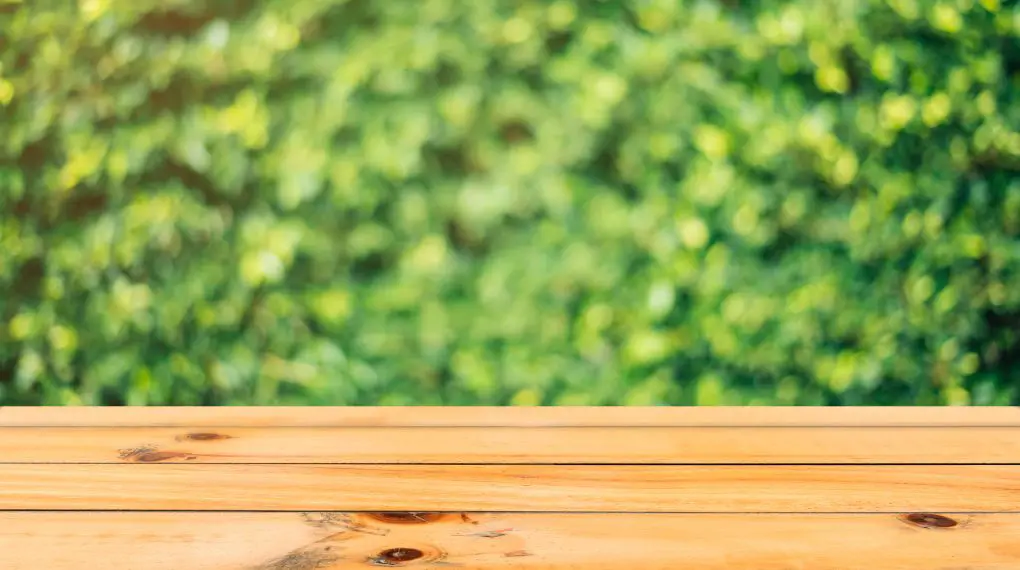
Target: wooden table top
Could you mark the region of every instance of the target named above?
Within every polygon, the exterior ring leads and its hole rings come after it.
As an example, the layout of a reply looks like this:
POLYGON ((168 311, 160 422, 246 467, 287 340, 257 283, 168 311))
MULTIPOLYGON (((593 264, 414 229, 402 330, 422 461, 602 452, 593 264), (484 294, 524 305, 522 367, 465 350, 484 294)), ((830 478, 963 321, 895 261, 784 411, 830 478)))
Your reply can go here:
POLYGON ((1020 570, 1020 408, 440 408, 0 408, 0 569, 109 569, 290 570, 388 567, 435 568, 608 569, 612 568, 814 570, 881 569, 1020 570))

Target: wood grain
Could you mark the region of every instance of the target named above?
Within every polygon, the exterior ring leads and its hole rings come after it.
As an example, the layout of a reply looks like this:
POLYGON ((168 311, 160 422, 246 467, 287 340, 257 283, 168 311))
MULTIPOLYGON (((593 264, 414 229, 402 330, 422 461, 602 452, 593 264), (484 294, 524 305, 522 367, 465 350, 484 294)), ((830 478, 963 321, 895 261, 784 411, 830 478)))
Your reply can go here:
POLYGON ((203 465, 179 464, 69 465, 0 464, 0 509, 27 510, 356 510, 691 512, 900 512, 905 511, 1020 512, 1020 466, 634 466, 358 465, 203 465))
POLYGON ((645 570, 730 570, 736 568, 760 570, 917 570, 1015 570, 1020 567, 1020 514, 950 515, 945 518, 897 515, 555 514, 419 514, 420 524, 388 522, 364 513, 80 513, 1 512, 0 517, 0 568, 7 570, 329 570, 386 567, 549 570, 614 570, 633 567, 645 570), (387 565, 396 550, 406 559, 420 551, 421 558, 387 565))
POLYGON ((0 427, 0 463, 116 463, 133 462, 228 463, 417 464, 770 464, 854 464, 877 463, 949 464, 1020 463, 1020 428, 841 427, 831 428, 771 427, 758 428, 738 427, 485 427, 270 428, 193 426, 186 428, 125 427, 121 428, 0 427))
POLYGON ((297 570, 390 567, 485 569, 608 569, 905 570, 1019 570, 1020 561, 1020 411, 1009 408, 0 408, 0 570, 177 570, 297 570))
POLYGON ((961 426, 1020 427, 1020 407, 430 407, 417 407, 0 407, 0 426, 79 426, 250 427, 431 426, 698 426, 961 426))

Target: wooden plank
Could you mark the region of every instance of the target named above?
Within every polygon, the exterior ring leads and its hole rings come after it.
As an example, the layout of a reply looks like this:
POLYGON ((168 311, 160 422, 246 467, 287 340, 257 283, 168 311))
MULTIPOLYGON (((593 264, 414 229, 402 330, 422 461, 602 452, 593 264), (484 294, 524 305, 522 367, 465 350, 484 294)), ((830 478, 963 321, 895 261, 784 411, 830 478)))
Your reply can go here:
POLYGON ((164 426, 249 427, 432 426, 714 426, 957 426, 1020 427, 1020 407, 1 407, 0 426, 164 426))
POLYGON ((737 464, 795 463, 834 464, 889 463, 942 464, 1020 463, 1020 428, 997 428, 839 427, 835 428, 659 427, 543 427, 301 428, 201 427, 179 428, 33 428, 0 428, 0 463, 122 463, 126 462, 251 463, 518 464, 737 464))
POLYGON ((15 510, 359 510, 695 512, 900 512, 905 511, 1020 512, 1020 466, 830 466, 654 466, 336 465, 282 465, 70 464, 64 465, 0 464, 0 509, 15 510))
POLYGON ((393 518, 351 513, 188 513, 0 512, 0 568, 7 570, 78 570, 85 567, 112 570, 327 570, 397 566, 429 568, 553 570, 679 569, 830 570, 913 570, 920 567, 944 570, 1016 570, 1020 564, 1020 515, 847 515, 517 514, 405 514, 393 518))

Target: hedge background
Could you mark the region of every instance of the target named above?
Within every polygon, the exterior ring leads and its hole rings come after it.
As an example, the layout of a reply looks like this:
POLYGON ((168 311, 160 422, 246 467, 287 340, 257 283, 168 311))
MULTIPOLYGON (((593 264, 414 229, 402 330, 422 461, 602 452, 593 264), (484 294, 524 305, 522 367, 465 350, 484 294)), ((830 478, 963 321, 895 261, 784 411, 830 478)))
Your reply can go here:
POLYGON ((0 1, 0 404, 1019 404, 1020 391, 1020 6, 1002 0, 81 0, 0 1))

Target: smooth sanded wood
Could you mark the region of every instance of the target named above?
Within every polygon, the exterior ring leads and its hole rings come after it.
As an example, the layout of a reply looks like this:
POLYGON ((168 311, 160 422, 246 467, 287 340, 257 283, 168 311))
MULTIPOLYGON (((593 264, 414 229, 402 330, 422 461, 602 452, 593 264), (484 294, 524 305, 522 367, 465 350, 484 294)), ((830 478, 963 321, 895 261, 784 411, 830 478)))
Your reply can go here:
POLYGON ((4 408, 0 410, 0 570, 101 568, 105 569, 292 570, 394 567, 485 569, 674 569, 847 570, 851 569, 1020 570, 1020 416, 1015 408, 68 408, 4 408), (352 511, 398 511, 387 515, 352 511))
POLYGON ((374 510, 688 512, 894 512, 909 511, 1020 512, 1020 466, 875 466, 647 466, 345 465, 222 465, 176 464, 68 465, 0 464, 0 509, 107 510, 374 510))
POLYGON ((831 464, 890 463, 939 464, 1020 463, 1020 428, 837 427, 833 428, 787 427, 617 427, 515 427, 231 428, 196 426, 188 428, 110 428, 0 427, 0 463, 242 463, 523 464, 764 464, 768 463, 831 464))
POLYGON ((994 514, 926 517, 919 515, 813 515, 547 514, 406 514, 392 523, 367 514, 333 513, 64 513, 0 512, 0 568, 7 570, 79 570, 87 567, 108 570, 331 570, 399 566, 428 568, 552 570, 683 569, 712 570, 752 569, 757 570, 918 570, 1015 570, 1020 567, 1020 515, 994 514), (394 556, 408 558, 421 554, 417 559, 393 564, 394 556))
POLYGON ((356 426, 729 426, 1020 426, 1020 407, 148 407, 0 407, 0 426, 165 426, 170 427, 205 426, 210 427, 233 426, 303 427, 356 426))

